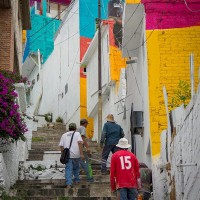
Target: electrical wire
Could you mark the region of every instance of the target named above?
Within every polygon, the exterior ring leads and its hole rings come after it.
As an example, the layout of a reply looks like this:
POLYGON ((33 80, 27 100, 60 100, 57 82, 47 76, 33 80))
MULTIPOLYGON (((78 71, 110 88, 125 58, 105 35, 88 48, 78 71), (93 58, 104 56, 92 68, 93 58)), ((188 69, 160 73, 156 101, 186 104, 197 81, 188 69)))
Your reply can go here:
POLYGON ((85 5, 86 5, 87 9, 91 15, 92 16, 95 18, 95 17, 88 6, 85 0, 83 0, 85 5))
MULTIPOLYGON (((75 65, 78 54, 80 50, 80 45, 79 47, 76 54, 73 64, 71 70, 67 79, 67 83, 68 82, 72 72, 75 65)), ((68 59, 69 59, 69 58, 68 57, 68 59)))
MULTIPOLYGON (((37 31, 32 34, 33 35, 29 36, 29 38, 34 35, 45 27, 57 17, 55 16, 54 18, 42 27, 37 31)), ((69 19, 67 20, 62 24, 60 25, 62 26, 72 18, 74 14, 77 14, 76 11, 78 11, 78 9, 76 9, 75 12, 72 13, 73 14, 69 17, 71 18, 67 18, 69 19)), ((70 8, 71 11, 73 4, 71 4, 75 2, 76 1, 72 1, 70 5, 68 7, 63 10, 64 11, 66 9, 70 8)), ((31 40, 31 44, 32 44, 37 41, 37 38, 35 38, 32 42, 31 40)), ((17 54, 25 53, 24 52, 23 50, 22 52, 18 52, 17 54)))
POLYGON ((69 8, 67 7, 64 9, 53 18, 47 23, 35 32, 31 35, 28 37, 31 37, 38 33, 40 31, 44 28, 54 20, 56 19, 57 21, 57 17, 66 10, 69 8))
POLYGON ((127 45, 137 32, 138 29, 142 23, 144 19, 145 15, 143 15, 142 19, 138 25, 135 31, 131 37, 130 38, 125 45, 122 46, 123 49, 126 45, 127 47, 127 45))
POLYGON ((120 32, 116 33, 116 35, 120 33, 123 29, 124 27, 125 29, 125 27, 133 16, 137 10, 140 4, 138 4, 136 8, 129 18, 124 25, 119 31, 120 32))
MULTIPOLYGON (((156 29, 153 29, 149 35, 146 39, 147 40, 143 41, 141 45, 133 49, 129 50, 129 52, 132 51, 139 49, 141 47, 146 43, 147 43, 148 40, 156 29)), ((163 20, 161 19, 160 19, 159 23, 163 20)), ((158 24, 157 25, 158 27, 158 24)))
POLYGON ((91 24, 93 23, 93 19, 92 21, 89 22, 91 23, 89 23, 84 27, 72 35, 62 41, 55 44, 54 46, 58 45, 68 40, 76 35, 80 33, 80 31, 85 29, 86 28, 91 24))
POLYGON ((200 12, 200 10, 192 10, 188 5, 186 0, 184 0, 184 2, 188 10, 195 13, 200 12))

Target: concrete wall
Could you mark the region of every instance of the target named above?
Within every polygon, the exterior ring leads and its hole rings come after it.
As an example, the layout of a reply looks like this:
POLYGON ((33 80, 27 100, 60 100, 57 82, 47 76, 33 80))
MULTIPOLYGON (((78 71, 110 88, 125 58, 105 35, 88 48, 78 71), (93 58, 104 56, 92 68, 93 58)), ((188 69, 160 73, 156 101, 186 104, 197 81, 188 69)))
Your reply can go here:
POLYGON ((170 146, 166 145, 168 138, 166 137, 167 133, 166 131, 162 131, 161 144, 161 154, 159 159, 155 158, 154 167, 154 196, 155 200, 167 199, 188 200, 198 200, 200 197, 200 183, 199 178, 200 168, 199 155, 200 149, 199 145, 200 115, 200 93, 198 93, 191 101, 187 107, 181 106, 172 111, 172 120, 173 124, 172 131, 172 141, 170 146), (170 153, 170 157, 167 157, 169 151, 170 153))
POLYGON ((79 37, 79 16, 75 13, 79 9, 77 1, 69 13, 63 20, 62 26, 54 42, 54 50, 46 62, 42 67, 41 73, 42 96, 41 102, 39 110, 39 114, 45 114, 49 112, 53 112, 53 121, 55 121, 58 116, 62 117, 65 123, 73 121, 79 124, 80 112, 79 114, 80 98, 80 87, 79 83, 80 75, 80 66, 79 62, 80 54, 80 50, 79 46, 80 42, 79 37), (65 87, 67 83, 67 91, 65 94, 65 87))
MULTIPOLYGON (((124 124, 125 122, 123 118, 124 107, 119 104, 114 103, 120 100, 124 97, 126 93, 125 74, 125 70, 123 69, 125 66, 125 60, 121 56, 121 51, 117 47, 113 45, 113 36, 112 32, 113 28, 113 21, 107 20, 104 24, 102 28, 102 100, 103 98, 102 107, 102 127, 106 120, 106 116, 111 113, 114 115, 116 122, 120 124, 124 128, 126 134, 126 127, 124 124)), ((94 118, 94 133, 93 140, 98 140, 98 110, 97 112, 98 104, 98 70, 97 37, 92 42, 90 47, 90 53, 87 65, 87 94, 88 104, 87 102, 88 115, 94 118)))
MULTIPOLYGON (((136 111, 143 111, 144 123, 143 122, 144 127, 144 131, 143 136, 139 135, 135 135, 136 143, 136 155, 138 158, 140 162, 144 162, 145 163, 151 168, 151 156, 150 133, 150 127, 149 112, 148 89, 148 75, 147 58, 146 45, 145 45, 140 48, 139 49, 137 57, 131 59, 136 59, 136 63, 130 64, 127 65, 126 70, 127 92, 125 102, 126 107, 127 111, 126 114, 127 118, 126 121, 128 129, 127 135, 130 141, 131 141, 130 122, 131 111, 132 105, 133 103, 133 110, 136 111)), ((141 38, 140 36, 139 40, 143 41, 145 37, 145 25, 143 25, 143 28, 141 34, 140 32, 141 38)))
MULTIPOLYGON (((92 54, 87 65, 87 107, 89 116, 94 116, 94 113, 95 115, 97 111, 96 108, 98 100, 98 54, 98 50, 96 40, 92 43, 96 43, 89 48, 92 48, 92 54)), ((107 41, 108 33, 108 26, 104 32, 103 31, 102 40, 102 83, 103 89, 104 91, 106 87, 110 80, 110 76, 109 67, 110 67, 109 62, 109 56, 107 50, 108 45, 107 41)))
POLYGON ((182 199, 186 200, 193 199, 200 199, 200 182, 199 178, 200 172, 200 161, 199 157, 200 149, 199 143, 200 143, 199 135, 200 125, 200 94, 198 94, 196 101, 193 99, 185 110, 185 114, 183 118, 184 108, 175 111, 176 117, 176 122, 178 122, 176 125, 176 136, 175 136, 170 149, 171 155, 171 176, 175 178, 175 183, 176 195, 177 199, 182 199), (176 167, 181 164, 183 164, 183 167, 176 167), (181 185, 182 177, 183 179, 183 185, 181 185), (182 197, 181 195, 182 191, 184 193, 182 197))

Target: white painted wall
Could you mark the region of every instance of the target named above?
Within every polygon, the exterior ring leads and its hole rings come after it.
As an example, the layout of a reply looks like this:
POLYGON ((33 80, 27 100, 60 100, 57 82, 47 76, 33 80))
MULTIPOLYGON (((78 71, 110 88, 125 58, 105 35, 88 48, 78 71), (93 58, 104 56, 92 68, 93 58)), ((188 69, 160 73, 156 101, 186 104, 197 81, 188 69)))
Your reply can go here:
MULTIPOLYGON (((3 147, 4 151, 0 148, 0 194, 2 189, 8 191, 11 186, 15 184, 18 179, 18 175, 19 161, 24 162, 27 158, 28 149, 27 142, 19 141, 18 142, 12 143, 7 144, 6 147, 3 147)), ((26 107, 25 94, 25 89, 24 84, 16 84, 16 92, 17 92, 19 96, 17 102, 21 102, 20 103, 19 111, 21 111, 25 112, 24 108, 26 107)))
POLYGON ((171 169, 172 174, 175 178, 176 194, 177 200, 182 199, 187 200, 192 199, 196 199, 194 200, 200 199, 200 160, 199 156, 200 150, 200 139, 199 135, 200 127, 200 95, 199 93, 195 102, 193 99, 186 109, 185 112, 184 119, 182 113, 183 108, 176 111, 180 113, 179 116, 180 122, 176 124, 177 130, 177 134, 174 139, 170 148, 171 154, 171 165, 172 171, 171 169), (182 167, 183 173, 181 172, 181 168, 176 167, 181 163, 181 159, 184 166, 182 167), (181 187, 181 177, 183 177, 183 184, 181 187), (181 198, 181 192, 184 191, 184 195, 181 198), (193 167, 192 164, 197 164, 193 167), (191 165, 191 166, 186 166, 187 164, 191 165))
MULTIPOLYGON (((119 100, 125 96, 126 90, 126 86, 124 76, 125 72, 123 69, 123 75, 120 77, 124 80, 122 85, 120 81, 120 87, 118 88, 116 82, 111 82, 110 75, 109 51, 109 46, 108 42, 109 34, 109 26, 105 24, 102 28, 102 100, 102 127, 106 121, 106 116, 111 113, 114 115, 116 122, 122 126, 122 128, 125 128, 123 121, 123 114, 118 114, 123 111, 121 104, 114 104, 119 100)), ((98 57, 97 40, 97 36, 92 42, 87 53, 86 57, 88 57, 87 64, 87 96, 88 100, 87 107, 88 115, 94 118, 94 133, 93 140, 98 140, 98 114, 97 110, 98 102, 98 57)))
MULTIPOLYGON (((199 177, 200 173, 200 158, 199 160, 200 146, 199 147, 200 139, 199 135, 200 125, 200 93, 198 93, 196 97, 192 99, 189 105, 185 108, 181 106, 177 108, 172 112, 173 118, 173 122, 176 132, 176 134, 172 141, 171 145, 168 148, 170 152, 170 156, 171 162, 169 163, 171 166, 171 170, 168 171, 164 169, 166 171, 164 179, 165 179, 165 182, 161 183, 160 186, 157 184, 160 179, 160 176, 155 177, 155 174, 159 174, 160 169, 159 164, 155 167, 154 176, 155 183, 154 192, 155 193, 154 198, 156 200, 160 200, 165 199, 164 196, 168 196, 173 188, 171 180, 175 179, 174 182, 176 193, 176 200, 200 200, 200 181, 199 177), (159 188, 161 187, 167 189, 165 192, 159 188), (180 166, 181 163, 184 166, 180 166), (169 173, 171 176, 170 178, 169 173)), ((162 161, 162 164, 164 167, 167 162, 166 153, 167 155, 166 146, 166 131, 162 132, 161 145, 161 155, 160 157, 162 161)))
MULTIPOLYGON (((97 41, 97 37, 94 37, 94 38, 89 48, 90 48, 91 54, 87 64, 87 107, 88 115, 93 117, 96 113, 97 112, 98 92, 98 52, 97 41)), ((102 34, 102 81, 103 91, 104 93, 106 86, 107 88, 110 80, 110 75, 109 68, 110 70, 109 59, 107 38, 108 36, 108 27, 107 25, 103 27, 102 34)), ((104 99, 105 95, 103 95, 104 99)))
POLYGON ((56 36, 54 43, 54 50, 46 62, 42 66, 40 71, 37 65, 36 65, 29 77, 29 80, 35 79, 35 84, 31 92, 30 98, 31 106, 33 107, 32 111, 36 110, 37 106, 39 106, 38 113, 36 114, 43 115, 50 112, 53 113, 53 121, 55 121, 58 116, 63 117, 64 123, 73 122, 79 123, 80 113, 79 107, 80 103, 80 85, 79 87, 80 79, 80 44, 79 21, 79 16, 77 12, 79 5, 77 1, 76 1, 73 6, 69 8, 69 12, 67 12, 63 18, 62 26, 56 36), (65 85, 68 84, 68 89, 65 95, 65 85), (40 77, 38 82, 37 80, 37 76, 38 72, 40 77))
MULTIPOLYGON (((142 138, 139 134, 135 136, 136 140, 136 155, 138 158, 140 162, 144 162, 145 163, 151 168, 151 163, 150 140, 150 132, 149 109, 148 86, 148 77, 147 58, 146 45, 142 46, 138 49, 138 53, 136 59, 137 59, 137 63, 129 64, 128 64, 126 69, 127 85, 127 98, 125 99, 125 103, 127 111, 126 115, 127 120, 126 121, 127 125, 125 126, 130 127, 130 124, 131 106, 133 102, 133 110, 136 111, 143 111, 144 123, 144 131, 143 136, 142 138)), ((140 43, 142 43, 145 37, 145 25, 143 24, 142 32, 139 34, 141 35, 140 39, 140 43)), ((131 135, 130 128, 128 128, 127 132, 127 136, 129 139, 130 142, 131 140, 131 135)))

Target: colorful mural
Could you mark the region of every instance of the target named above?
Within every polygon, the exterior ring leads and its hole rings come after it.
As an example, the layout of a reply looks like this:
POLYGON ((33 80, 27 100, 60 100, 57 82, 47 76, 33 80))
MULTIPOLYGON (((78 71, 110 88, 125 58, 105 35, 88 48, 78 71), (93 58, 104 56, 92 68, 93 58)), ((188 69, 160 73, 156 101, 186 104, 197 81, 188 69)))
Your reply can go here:
MULTIPOLYGON (((121 17, 122 14, 123 2, 122 0, 101 0, 101 17, 104 22, 109 24, 110 34, 110 58, 111 76, 111 80, 119 81, 121 67, 125 67, 125 59, 122 59, 121 55, 121 51, 119 48, 119 43, 114 36, 114 30, 118 33, 120 28, 116 28, 116 24, 121 27, 121 21, 115 20, 107 20, 109 15, 113 17, 121 17)), ((79 0, 80 18, 80 61, 81 61, 90 44, 91 41, 96 31, 96 20, 98 17, 98 0, 79 0)), ((80 70, 80 99, 81 97, 80 104, 81 102, 80 109, 80 114, 81 118, 87 117, 87 97, 86 99, 87 92, 86 90, 87 78, 83 71, 83 67, 80 70)), ((93 120, 89 118, 89 125, 87 129, 88 136, 91 138, 93 135, 93 120)), ((117 33, 118 38, 121 34, 117 33)))
POLYGON ((56 19, 52 19, 52 18, 46 16, 46 14, 40 15, 35 13, 35 7, 31 7, 31 19, 32 29, 27 31, 26 38, 26 44, 24 53, 23 58, 23 62, 24 62, 29 54, 30 53, 36 53, 39 48, 42 56, 42 63, 46 63, 45 62, 52 52, 54 48, 54 36, 58 29, 61 23, 61 21, 56 19))
MULTIPOLYGON (((177 87, 180 80, 184 80, 190 85, 189 57, 191 53, 194 53, 195 63, 195 73, 196 87, 197 85, 198 68, 200 65, 200 13, 194 10, 200 10, 200 2, 195 0, 190 0, 187 5, 182 1, 162 1, 158 2, 156 1, 142 0, 141 3, 143 3, 145 7, 146 17, 146 30, 147 44, 149 88, 150 110, 150 126, 151 134, 152 154, 155 155, 160 153, 160 134, 167 126, 167 122, 162 87, 166 86, 170 103, 171 100, 174 94, 174 89, 177 87)), ((133 0, 127 0, 126 3, 139 3, 133 0)))

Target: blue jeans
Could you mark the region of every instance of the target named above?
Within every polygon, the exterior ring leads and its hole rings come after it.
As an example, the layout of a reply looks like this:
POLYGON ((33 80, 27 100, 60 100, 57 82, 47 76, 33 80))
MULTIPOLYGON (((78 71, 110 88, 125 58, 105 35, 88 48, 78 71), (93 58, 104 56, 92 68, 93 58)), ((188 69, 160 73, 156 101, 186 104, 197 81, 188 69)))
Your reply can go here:
POLYGON ((74 175, 74 182, 80 182, 79 173, 79 168, 80 158, 70 158, 66 165, 65 166, 65 171, 66 185, 72 185, 72 178, 74 175))
POLYGON ((121 200, 136 200, 138 195, 137 189, 133 188, 119 188, 117 191, 119 195, 120 199, 121 200))
POLYGON ((84 152, 85 161, 81 159, 80 160, 80 164, 84 171, 87 177, 87 181, 89 182, 93 182, 93 180, 92 169, 89 169, 89 164, 90 166, 89 161, 89 159, 87 154, 88 153, 84 152))
POLYGON ((103 149, 102 156, 102 162, 101 171, 104 172, 107 170, 106 163, 110 152, 115 153, 117 151, 118 151, 119 148, 115 146, 117 145, 105 145, 103 149))

